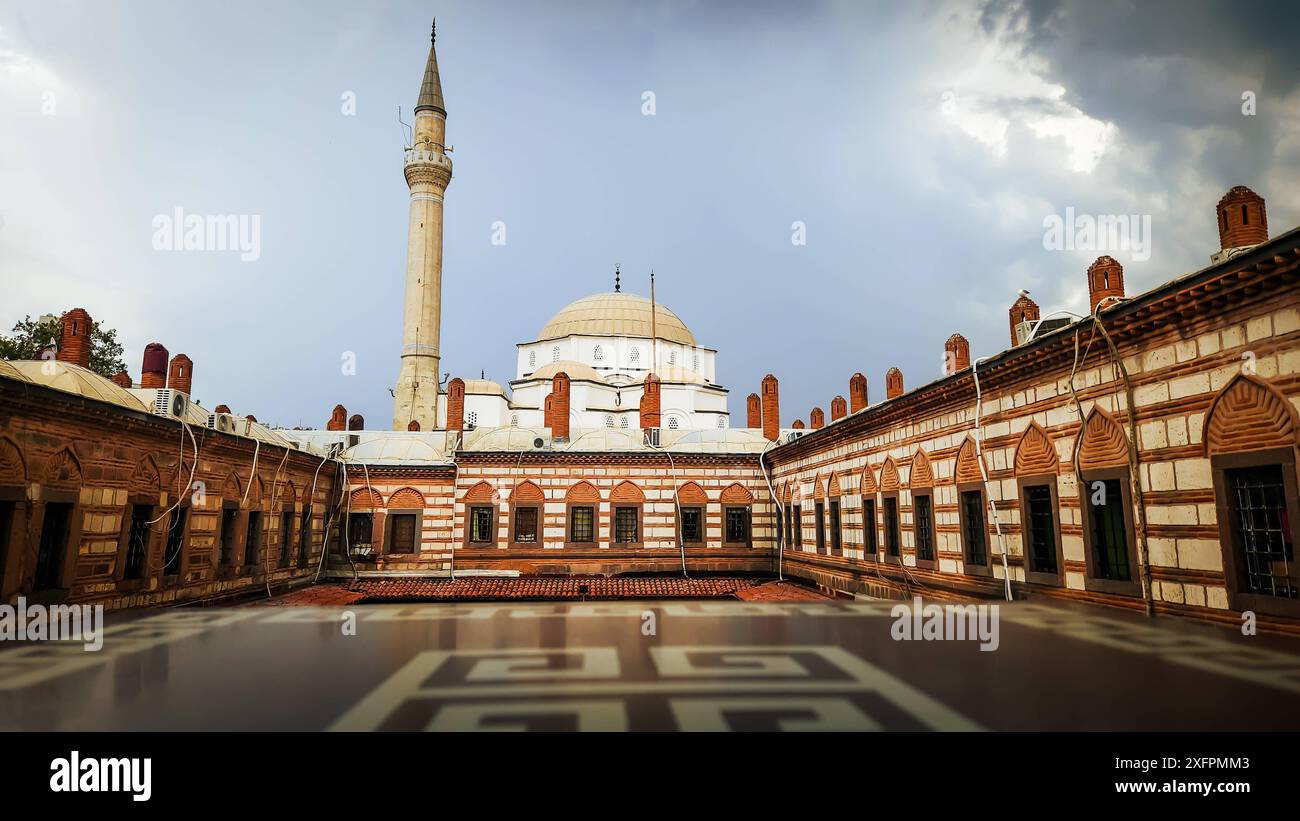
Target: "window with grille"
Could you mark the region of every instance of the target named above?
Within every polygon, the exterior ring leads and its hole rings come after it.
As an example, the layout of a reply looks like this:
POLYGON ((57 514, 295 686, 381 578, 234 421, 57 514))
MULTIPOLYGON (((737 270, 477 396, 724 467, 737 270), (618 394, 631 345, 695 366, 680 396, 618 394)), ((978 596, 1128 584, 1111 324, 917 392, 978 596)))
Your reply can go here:
POLYGON ((538 539, 538 507, 521 507, 515 509, 514 518, 514 541, 518 543, 536 543, 538 539))
POLYGON ((616 507, 615 512, 615 542, 620 543, 634 543, 639 541, 638 514, 638 507, 616 507))
POLYGON ((639 362, 640 356, 640 352, 638 347, 632 347, 630 353, 629 358, 630 362, 635 363, 639 362))
POLYGON ((152 507, 147 505, 132 505, 128 542, 123 574, 123 579, 142 579, 145 574, 148 542, 150 531, 149 521, 152 517, 152 507))
POLYGON ((886 535, 886 551, 889 556, 900 556, 900 542, 899 523, 897 499, 893 497, 884 498, 885 525, 886 535))
POLYGON ((684 544, 697 544, 704 542, 703 521, 703 509, 699 507, 681 507, 681 539, 684 544))
POLYGON ((489 506, 473 506, 470 511, 470 542, 479 544, 495 542, 493 530, 493 508, 489 506))
POLYGON ((737 506, 725 508, 725 529, 726 541, 730 544, 749 546, 750 541, 750 511, 748 507, 737 506))
POLYGON ((874 498, 864 498, 864 543, 866 552, 874 557, 878 550, 878 540, 876 514, 876 503, 874 498))
POLYGON ((1032 571, 1054 574, 1058 572, 1054 516, 1052 506, 1051 488, 1045 484, 1026 487, 1025 494, 1027 507, 1026 517, 1029 539, 1029 557, 1032 571))
POLYGON ((234 563, 235 528, 238 512, 237 508, 223 508, 221 518, 219 541, 220 547, 220 564, 224 566, 234 563))
POLYGON ((536 351, 530 351, 528 357, 528 363, 530 368, 535 367, 536 361, 536 351))
POLYGON ((815 502, 814 510, 815 522, 816 546, 817 554, 825 553, 825 537, 824 504, 821 502, 815 502))
POLYGON ((1087 482, 1087 488, 1094 563, 1094 574, 1097 578, 1116 581, 1131 581, 1131 573, 1123 511, 1123 496, 1120 482, 1117 478, 1087 482), (1098 484, 1103 485, 1105 490, 1100 494, 1100 504, 1095 503, 1097 495, 1095 488, 1098 484))
POLYGON ((629 426, 629 421, 627 416, 621 416, 620 419, 620 428, 627 429, 629 426))
POLYGON ((354 513, 349 516, 348 527, 348 539, 350 546, 353 550, 371 547, 373 540, 373 514, 368 512, 354 513))
POLYGON ((250 511, 247 517, 244 561, 244 565, 253 566, 258 564, 258 552, 260 545, 261 521, 261 513, 257 511, 250 511))
POLYGON ((792 506, 787 505, 786 509, 785 526, 785 544, 787 549, 791 548, 794 542, 794 510, 792 506))
POLYGON ((552 352, 552 359, 553 363, 558 363, 560 360, 560 346, 554 346, 552 352))
POLYGON ((179 573, 180 557, 188 512, 188 507, 177 507, 172 510, 169 518, 166 545, 164 555, 164 575, 174 575, 179 573))
POLYGON ((914 497, 916 534, 917 540, 917 560, 934 561, 934 534, 932 525, 931 506, 931 498, 927 495, 919 495, 914 497))
POLYGON ((570 541, 576 543, 589 543, 595 541, 594 532, 594 507, 573 507, 570 512, 570 541))
POLYGON ((1284 492, 1284 478, 1280 464, 1226 470, 1226 475, 1232 528, 1242 569, 1241 592, 1293 599, 1300 598, 1300 578, 1297 573, 1294 547, 1284 492))
POLYGON ((472 411, 467 414, 467 422, 470 428, 476 427, 477 423, 477 412, 472 411))
POLYGON ((282 512, 279 541, 278 567, 288 567, 290 556, 290 551, 293 535, 294 514, 292 510, 284 510, 282 512))
POLYGON ((612 429, 614 426, 614 419, 612 415, 606 417, 605 422, 605 427, 612 429))
POLYGON ((396 554, 411 554, 415 553, 418 519, 417 514, 390 514, 389 517, 392 523, 391 536, 386 552, 396 554))
POLYGON ((793 523, 794 531, 791 542, 795 547, 801 547, 803 535, 802 505, 795 505, 793 509, 793 523))
POLYGON ((961 493, 963 535, 966 549, 966 561, 972 564, 982 566, 987 563, 986 529, 984 524, 982 492, 976 490, 961 493))
POLYGON ((312 509, 310 505, 305 505, 301 514, 299 526, 299 554, 298 561, 301 566, 305 566, 310 554, 311 542, 311 523, 312 509))
POLYGON ((675 417, 670 417, 668 424, 669 429, 674 430, 679 429, 679 420, 675 417))
POLYGON ((840 512, 840 501, 833 499, 829 504, 830 529, 831 551, 832 555, 842 555, 842 542, 840 512))
POLYGON ((604 355, 603 346, 598 344, 594 347, 593 354, 593 359, 598 362, 603 361, 604 355))

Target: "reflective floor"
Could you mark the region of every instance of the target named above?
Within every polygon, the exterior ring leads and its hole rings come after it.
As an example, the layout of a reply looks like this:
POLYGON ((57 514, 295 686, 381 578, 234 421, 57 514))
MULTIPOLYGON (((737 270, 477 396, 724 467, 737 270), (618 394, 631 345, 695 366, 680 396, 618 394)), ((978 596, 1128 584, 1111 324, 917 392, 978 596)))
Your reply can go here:
POLYGON ((1244 637, 1238 631, 1167 617, 1153 618, 1083 605, 1022 603, 1000 606, 997 650, 982 652, 978 641, 903 641, 894 639, 893 603, 748 603, 736 601, 576 604, 377 605, 332 608, 298 607, 186 608, 110 616, 102 651, 88 653, 78 644, 0 644, 0 728, 10 730, 628 729, 755 730, 775 729, 1300 730, 1300 640, 1273 636, 1244 637))

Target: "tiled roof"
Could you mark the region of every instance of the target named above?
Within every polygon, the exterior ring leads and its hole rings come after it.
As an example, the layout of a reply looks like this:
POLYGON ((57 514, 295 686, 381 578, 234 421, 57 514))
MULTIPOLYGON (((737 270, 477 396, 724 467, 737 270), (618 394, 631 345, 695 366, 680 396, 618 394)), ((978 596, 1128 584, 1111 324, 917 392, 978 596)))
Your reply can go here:
POLYGON ((360 581, 353 590, 362 594, 357 603, 399 601, 604 600, 670 598, 732 598, 741 590, 759 584, 755 580, 740 578, 644 578, 558 577, 506 578, 475 577, 453 579, 393 579, 360 581))

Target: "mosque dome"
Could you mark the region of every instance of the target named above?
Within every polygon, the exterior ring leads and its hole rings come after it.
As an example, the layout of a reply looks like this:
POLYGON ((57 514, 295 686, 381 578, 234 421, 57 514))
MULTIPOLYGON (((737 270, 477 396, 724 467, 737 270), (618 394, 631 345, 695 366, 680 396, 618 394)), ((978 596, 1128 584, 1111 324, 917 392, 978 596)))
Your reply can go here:
MULTIPOLYGON (((538 334, 538 341, 567 337, 571 335, 651 337, 651 304, 649 299, 639 295, 623 293, 599 293, 576 300, 557 312, 538 334)), ((692 346, 698 344, 693 334, 676 314, 661 304, 656 304, 654 309, 655 331, 658 338, 692 346)))

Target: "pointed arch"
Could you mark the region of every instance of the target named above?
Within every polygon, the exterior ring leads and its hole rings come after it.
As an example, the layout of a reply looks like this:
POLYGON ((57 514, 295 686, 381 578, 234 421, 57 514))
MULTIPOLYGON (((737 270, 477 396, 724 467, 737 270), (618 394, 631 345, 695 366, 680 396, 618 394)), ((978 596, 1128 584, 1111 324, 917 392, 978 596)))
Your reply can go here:
POLYGON ((969 435, 960 447, 956 458, 954 470, 954 478, 957 485, 983 482, 983 475, 981 468, 975 440, 969 435))
POLYGON ((1059 456, 1045 430, 1036 422, 1031 422, 1022 434, 1015 450, 1014 461, 1014 471, 1017 476, 1055 474, 1058 470, 1059 456))
POLYGON ((145 454, 137 463, 130 478, 128 485, 128 493, 132 495, 144 495, 157 496, 161 489, 161 481, 158 467, 151 455, 145 454))
POLYGON ((570 487, 566 494, 566 503, 595 503, 600 501, 600 496, 599 492, 594 485, 587 481, 582 481, 570 487))
POLYGON ((352 492, 347 508, 352 512, 363 512, 376 509, 381 509, 384 505, 382 495, 370 488, 359 488, 352 492))
POLYGON ((802 503, 803 499, 802 484, 796 480, 792 480, 791 487, 791 492, 790 496, 792 504, 799 505, 802 503))
POLYGON ((933 472, 928 454, 923 449, 918 448, 912 459, 909 473, 908 486, 915 489, 926 489, 932 487, 934 483, 933 472))
POLYGON ((27 473, 26 462, 17 443, 8 437, 0 437, 0 484, 7 485, 25 485, 27 481, 27 473))
POLYGON ((409 487, 404 487, 391 494, 386 505, 391 509, 423 509, 426 505, 426 501, 423 495, 416 489, 409 487))
MULTIPOLYGON (((292 480, 287 479, 281 483, 274 493, 276 497, 275 501, 283 505, 287 505, 292 506, 297 500, 297 492, 292 480)), ((379 504, 375 506, 382 507, 382 497, 379 497, 379 504)))
POLYGON ((688 481, 677 490, 677 498, 680 504, 695 505, 706 505, 708 501, 707 493, 696 483, 692 481, 688 481))
POLYGON ((1079 456, 1080 466, 1084 469, 1092 469, 1128 465, 1128 440, 1121 425, 1106 411, 1095 405, 1085 419, 1079 456))
POLYGON ((629 504, 643 504, 645 500, 645 496, 642 490, 634 483, 628 480, 625 480, 616 485, 610 495, 610 502, 629 504))
POLYGON ((738 505, 749 505, 754 501, 752 493, 748 489, 738 482, 734 482, 723 490, 721 496, 721 502, 725 504, 738 505))
POLYGON ((860 488, 862 493, 865 494, 878 492, 879 486, 875 477, 873 469, 868 464, 863 467, 861 477, 860 488))
POLYGON ((234 500, 241 500, 243 495, 242 484, 235 472, 231 471, 222 483, 221 494, 222 499, 227 501, 234 500))
POLYGON ((901 485, 896 464, 891 456, 886 459, 881 469, 880 488, 881 492, 889 492, 899 490, 901 485))
POLYGON ((1207 457, 1224 453, 1296 447, 1299 426, 1295 407, 1271 385, 1257 376, 1238 373, 1216 395, 1207 412, 1205 427, 1205 452, 1207 457))
POLYGON ((495 490, 491 484, 486 481, 479 481, 467 492, 463 500, 463 504, 490 504, 495 502, 495 490))
POLYGON ((814 478, 814 492, 813 496, 815 500, 823 500, 826 496, 826 490, 827 480, 819 476, 814 478))
POLYGON ((83 474, 81 464, 70 446, 66 446, 52 456, 47 461, 44 474, 44 483, 51 486, 66 487, 80 487, 83 480, 83 474))
POLYGON ((544 493, 536 484, 531 481, 524 481, 513 489, 510 499, 512 503, 519 504, 540 504, 544 503, 544 493))
POLYGON ((832 473, 827 484, 827 496, 831 498, 837 498, 843 495, 839 479, 837 474, 832 473))

